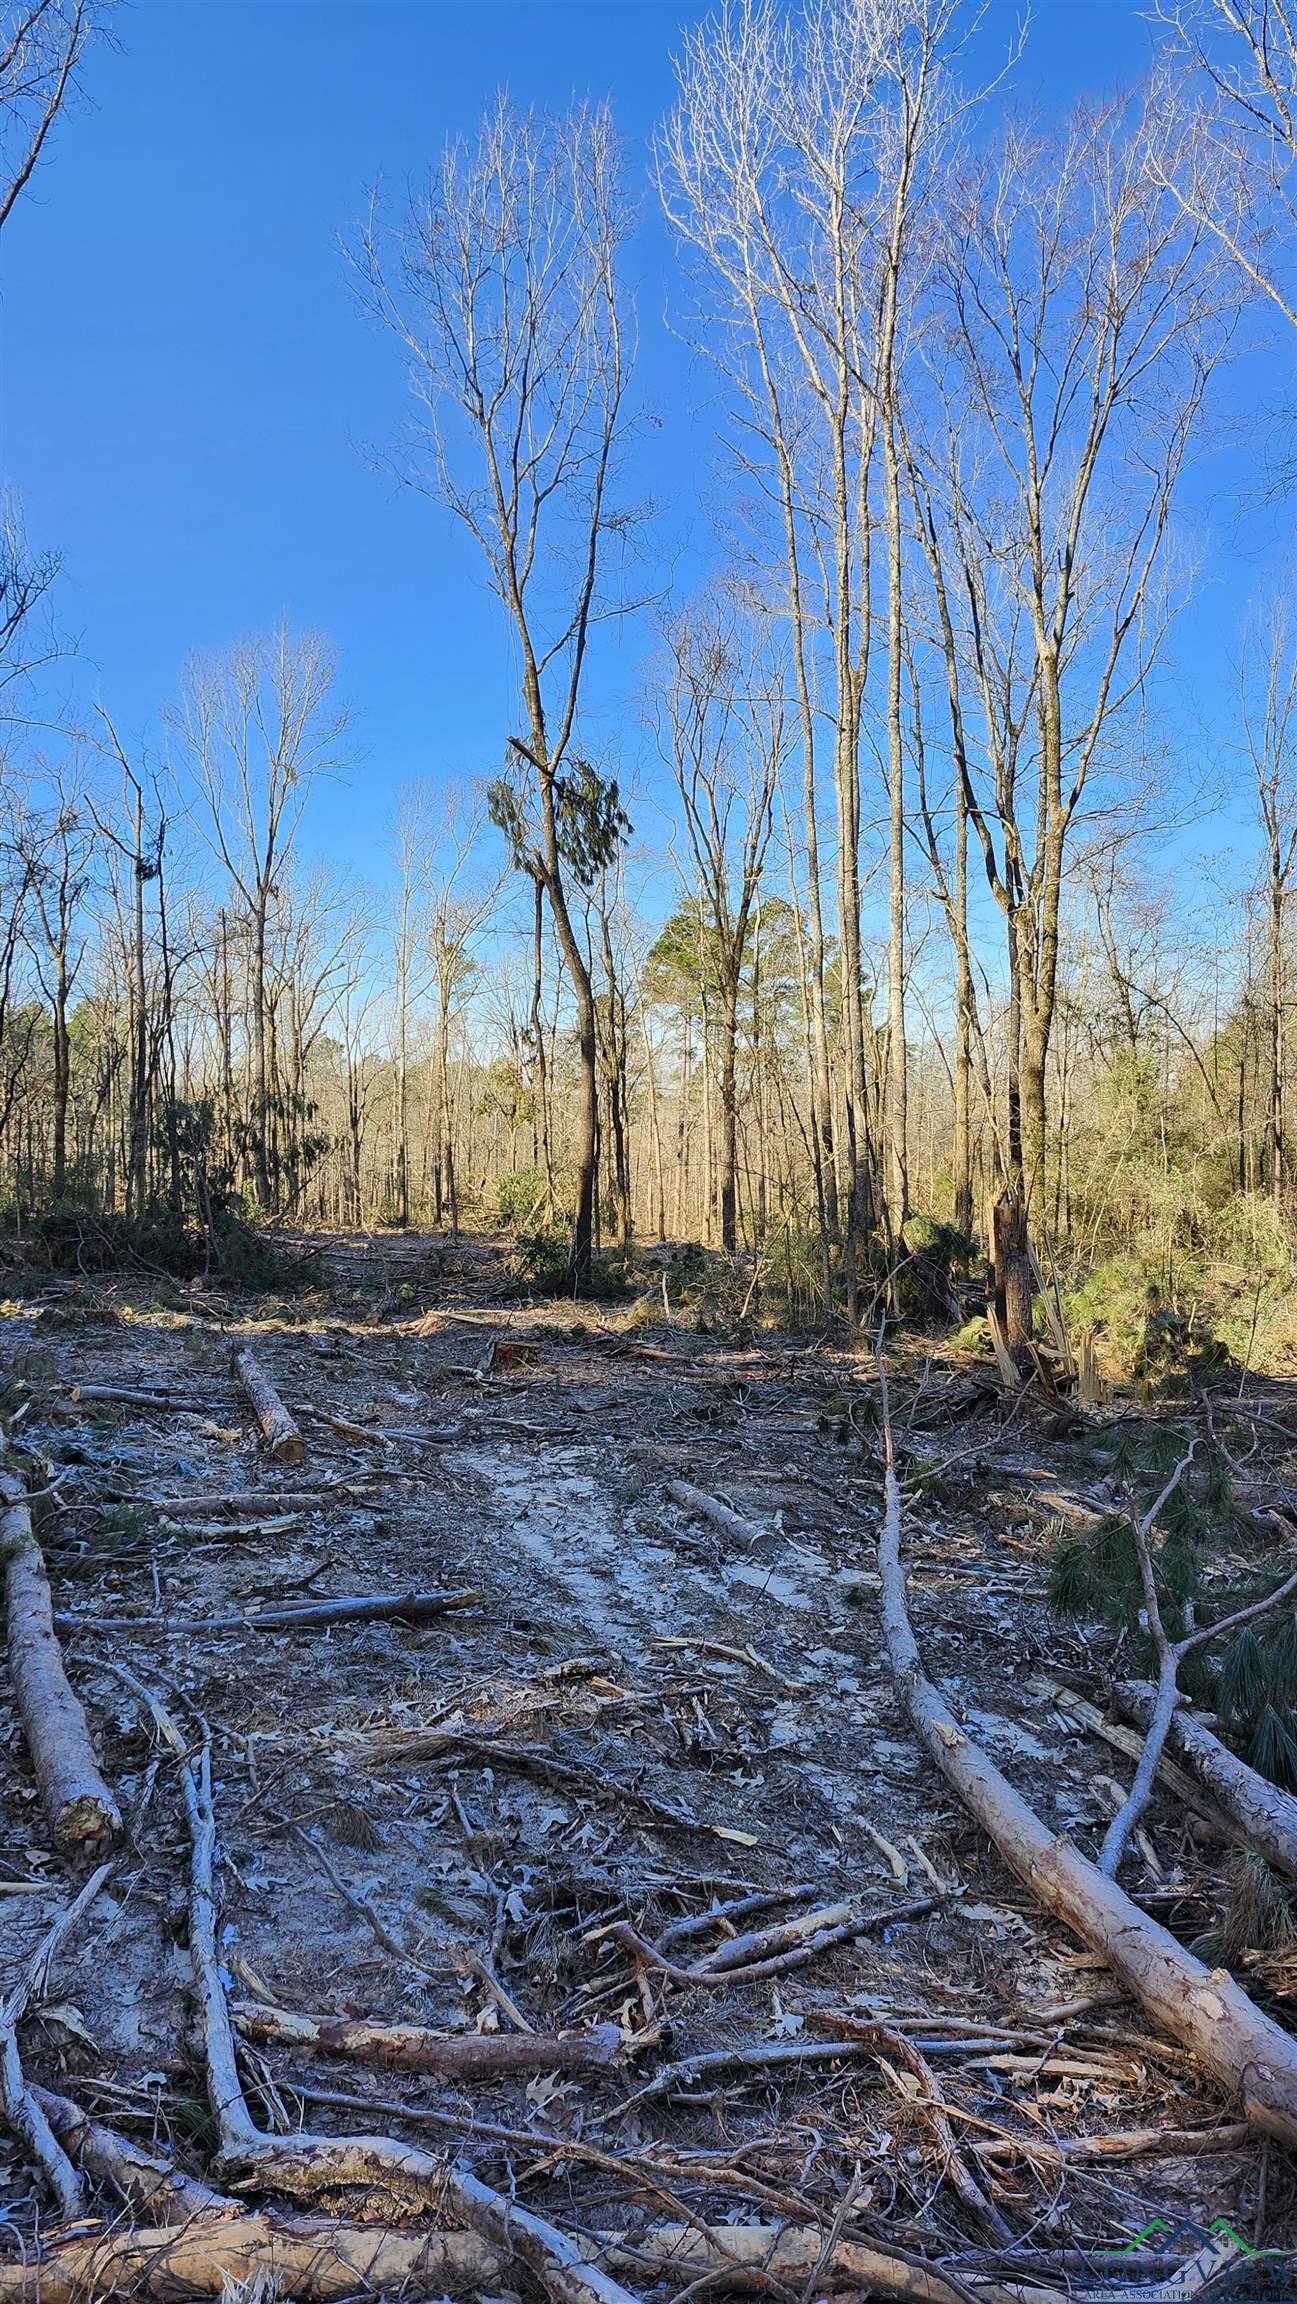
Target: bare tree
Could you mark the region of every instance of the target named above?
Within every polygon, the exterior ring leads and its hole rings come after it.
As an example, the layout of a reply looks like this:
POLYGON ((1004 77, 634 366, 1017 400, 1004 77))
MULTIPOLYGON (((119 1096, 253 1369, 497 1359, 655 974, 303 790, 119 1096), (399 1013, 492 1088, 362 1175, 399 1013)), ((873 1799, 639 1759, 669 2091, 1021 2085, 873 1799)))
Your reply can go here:
POLYGON ((1297 863, 1297 653, 1286 613, 1277 608, 1261 636, 1246 653, 1242 670, 1240 724, 1255 787, 1257 813, 1264 846, 1263 885, 1266 960, 1267 1050, 1266 1170, 1272 1194, 1277 1203, 1284 1197, 1288 1162, 1286 1114, 1287 1050, 1287 957, 1288 909, 1297 863))
POLYGON ((1164 0, 1156 12, 1169 32, 1173 58, 1190 73, 1191 102, 1170 101, 1163 133, 1151 153, 1161 181, 1192 219, 1212 234, 1254 289, 1267 298, 1291 326, 1297 327, 1297 9, 1290 0, 1164 0))
POLYGON ((580 1069, 572 1275, 578 1289, 589 1281, 598 1145, 597 1035, 591 975, 568 901, 562 818, 574 792, 568 771, 593 627, 608 607, 602 586, 609 544, 627 524, 609 496, 624 416, 628 344, 615 263, 624 225, 615 137, 607 110, 578 107, 565 120, 518 113, 503 99, 486 118, 474 148, 451 144, 427 192, 412 201, 389 247, 373 213, 356 257, 373 306, 403 346, 428 419, 423 448, 406 475, 432 490, 476 539, 519 652, 524 731, 508 740, 527 772, 536 821, 514 842, 515 858, 543 882, 575 998, 580 1069))
POLYGON ((1062 907, 1070 846, 1093 777, 1107 766, 1121 715, 1141 695, 1165 631, 1169 607, 1160 586, 1172 506, 1211 372, 1229 337, 1229 302, 1208 244, 1154 179, 1142 115, 1114 107, 1078 116, 1063 140, 1011 125, 998 153, 966 169, 950 217, 943 285, 955 348, 958 397, 943 377, 946 437, 930 481, 943 513, 927 545, 946 557, 946 596, 959 595, 959 645, 978 725, 983 774, 964 777, 964 796, 991 890, 1005 918, 1009 977, 1008 1156, 1014 1189, 1032 1204, 1045 1204, 1048 1062, 1056 999, 1062 907))
POLYGON ((338 764, 346 718, 331 701, 336 666, 331 649, 317 634, 294 635, 283 625, 272 637, 243 645, 225 657, 196 662, 187 669, 176 726, 205 806, 207 840, 225 868, 241 909, 250 945, 250 1011, 252 1046, 251 1154, 253 1183, 259 1207, 270 1208, 274 1197, 269 1152, 270 1074, 270 940, 274 901, 314 779, 338 764))
POLYGON ((737 1248, 738 1109, 737 1062, 741 984, 766 855, 772 834, 774 794, 786 743, 780 678, 722 600, 686 610, 670 628, 668 675, 664 687, 661 740, 679 789, 698 911, 704 990, 711 978, 719 1011, 720 1179, 721 1242, 728 1253, 737 1248))
POLYGON ((0 230, 5 225, 36 167, 58 115, 67 105, 87 50, 105 30, 114 0, 15 0, 0 13, 0 230))
POLYGON ((903 302, 925 172, 947 107, 942 59, 952 42, 954 0, 818 0, 794 17, 767 0, 739 0, 685 38, 679 102, 660 143, 659 176, 670 219, 699 260, 709 299, 705 339, 735 392, 736 452, 776 510, 790 624, 802 754, 817 1179, 827 1222, 836 1214, 819 862, 817 739, 822 717, 832 742, 843 1048, 847 1287, 849 1312, 855 1316, 859 1243, 884 1212, 870 1120, 869 1060, 861 940, 861 739, 874 629, 875 484, 881 449, 887 595, 886 753, 889 879, 887 1117, 891 1214, 903 1223, 907 1202, 904 899, 904 765, 900 713, 902 669, 901 516, 898 398, 903 302))

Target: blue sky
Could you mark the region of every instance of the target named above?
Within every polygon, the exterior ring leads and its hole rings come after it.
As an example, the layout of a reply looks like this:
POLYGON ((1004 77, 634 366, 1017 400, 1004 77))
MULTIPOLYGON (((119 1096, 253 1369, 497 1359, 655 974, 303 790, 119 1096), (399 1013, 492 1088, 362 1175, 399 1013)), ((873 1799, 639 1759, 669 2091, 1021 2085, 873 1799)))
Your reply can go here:
MULTIPOLYGON (((434 506, 377 474, 367 450, 397 436, 406 404, 399 358, 357 310, 338 245, 380 175, 397 195, 503 84, 522 100, 561 105, 574 93, 610 97, 643 201, 631 262, 639 311, 638 403, 653 420, 640 431, 629 490, 660 501, 659 543, 685 576, 713 551, 704 504, 716 489, 718 464, 707 386, 663 320, 676 285, 646 172, 651 129, 672 98, 671 56, 682 23, 705 10, 643 0, 142 0, 121 12, 119 50, 96 57, 83 103, 6 231, 1 286, 0 466, 19 496, 33 543, 61 551, 60 623, 81 642, 81 690, 99 694, 132 737, 153 725, 189 652, 223 647, 284 617, 326 631, 338 646, 358 765, 314 812, 314 839, 374 878, 401 782, 491 771, 513 718, 504 631, 469 544, 434 506)), ((1220 707, 1243 598, 1273 567, 1280 514, 1239 492, 1252 454, 1219 453, 1194 482, 1205 599, 1179 633, 1174 661, 1186 731, 1220 707)), ((1017 90, 1051 110, 1134 80, 1149 54, 1140 0, 1041 0, 1017 90)), ((641 749, 635 690, 651 634, 641 625, 602 645, 595 694, 605 732, 624 727, 630 759, 641 749)), ((1277 406, 1285 391, 1279 356, 1248 373, 1277 406)), ((986 38, 1008 39, 1018 11, 992 0, 986 38)))

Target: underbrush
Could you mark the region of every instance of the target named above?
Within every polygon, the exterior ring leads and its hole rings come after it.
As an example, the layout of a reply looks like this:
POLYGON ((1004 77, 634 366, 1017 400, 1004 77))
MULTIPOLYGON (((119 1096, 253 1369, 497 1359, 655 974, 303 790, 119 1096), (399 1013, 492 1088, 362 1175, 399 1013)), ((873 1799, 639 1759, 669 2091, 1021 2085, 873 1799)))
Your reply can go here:
MULTIPOLYGON (((1236 1505, 1225 1459, 1210 1449, 1200 1454, 1162 1504, 1152 1549, 1159 1608, 1170 1640, 1179 1640, 1195 1625, 1224 1619, 1265 1597, 1280 1578, 1261 1556, 1239 1562, 1240 1547, 1255 1543, 1256 1523, 1236 1505)), ((1297 1792, 1297 1611, 1281 1606, 1185 1658, 1179 1678, 1184 1695, 1215 1710, 1221 1732, 1258 1773, 1289 1792, 1297 1792)), ((1117 1634, 1129 1668, 1142 1678, 1156 1677, 1157 1659, 1146 1621, 1133 1515, 1146 1509, 1187 1447, 1185 1432, 1160 1424, 1129 1443, 1130 1457, 1112 1468, 1147 1498, 1099 1518, 1079 1535, 1064 1535, 1056 1544, 1049 1577, 1048 1599, 1058 1614, 1104 1624, 1117 1634)))
POLYGON ((163 1212, 132 1218, 64 1206, 29 1220, 18 1242, 25 1262, 39 1269, 85 1277, 142 1272, 182 1281, 217 1279, 226 1286, 255 1293, 297 1291, 318 1283, 318 1266, 314 1258, 289 1258, 269 1236, 256 1230, 230 1209, 216 1215, 209 1231, 189 1220, 163 1212))
POLYGON ((1063 1303, 1070 1334, 1094 1328, 1102 1356, 1115 1373, 1134 1376, 1153 1397, 1181 1394, 1223 1366, 1280 1372, 1297 1366, 1297 1229, 1289 1213, 1264 1194, 1233 1195, 1213 1209, 1179 1199, 1138 1241, 1080 1271, 1074 1256, 1063 1303))

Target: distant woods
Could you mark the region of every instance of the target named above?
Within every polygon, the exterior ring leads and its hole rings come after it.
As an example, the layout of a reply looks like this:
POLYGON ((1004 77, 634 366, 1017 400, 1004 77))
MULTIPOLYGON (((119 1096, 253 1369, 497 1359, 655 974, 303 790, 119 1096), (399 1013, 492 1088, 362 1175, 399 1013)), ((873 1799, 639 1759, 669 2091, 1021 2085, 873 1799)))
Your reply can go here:
MULTIPOLYGON (((1235 0, 1165 14, 1151 85, 1065 120, 1022 121, 954 0, 811 0, 798 10, 740 3, 686 34, 652 172, 677 254, 671 317, 693 344, 714 441, 716 575, 693 596, 668 598, 671 508, 634 497, 637 330, 625 282, 635 185, 605 109, 548 119, 501 99, 394 214, 377 202, 350 251, 352 285, 408 375, 419 413, 393 464, 424 500, 428 552, 456 524, 493 599, 514 702, 475 760, 404 794, 385 864, 371 863, 363 716, 326 639, 285 629, 187 667, 147 749, 100 708, 51 735, 26 708, 56 574, 10 522, 0 578, 6 753, 0 922, 0 1195, 20 1223, 57 1206, 218 1228, 223 1211, 358 1225, 508 1220, 553 1251, 579 1291, 600 1245, 671 1236, 753 1254, 801 1300, 862 1318, 915 1242, 941 1235, 957 1263, 1000 1198, 1077 1270, 1130 1247, 1159 1264, 1243 1205, 1289 1220, 1291 891, 1297 860, 1297 648, 1284 614, 1255 601, 1239 651, 1237 699, 1213 734, 1257 868, 1248 889, 1190 890, 1159 863, 1159 840, 1192 801, 1157 678, 1168 631, 1196 582, 1180 529, 1187 473, 1229 404, 1237 345, 1291 329, 1297 48, 1283 11, 1235 0), (632 624, 643 672, 612 747, 590 688, 615 626, 632 624), (364 815, 366 896, 344 856, 312 863, 348 789, 364 815)), ((0 154, 17 198, 96 26, 68 4, 11 24, 0 72, 0 154)))

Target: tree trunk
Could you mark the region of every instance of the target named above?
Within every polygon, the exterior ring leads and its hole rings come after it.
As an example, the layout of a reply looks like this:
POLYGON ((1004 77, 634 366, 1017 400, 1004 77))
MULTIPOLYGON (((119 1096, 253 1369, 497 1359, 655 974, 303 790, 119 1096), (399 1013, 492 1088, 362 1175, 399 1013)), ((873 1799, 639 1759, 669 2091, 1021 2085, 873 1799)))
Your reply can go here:
POLYGON ((1021 1363, 1031 1339, 1034 1280, 1030 1257, 1026 1211, 1020 1199, 1006 1189, 994 1202, 988 1229, 992 1251, 993 1303, 1001 1337, 1007 1349, 1021 1363))
POLYGON ((737 1086, 736 1069, 738 1021, 737 1012, 738 986, 732 982, 726 986, 722 998, 720 1069, 720 1161, 719 1190, 722 1248, 727 1254, 737 1251, 737 1086))

